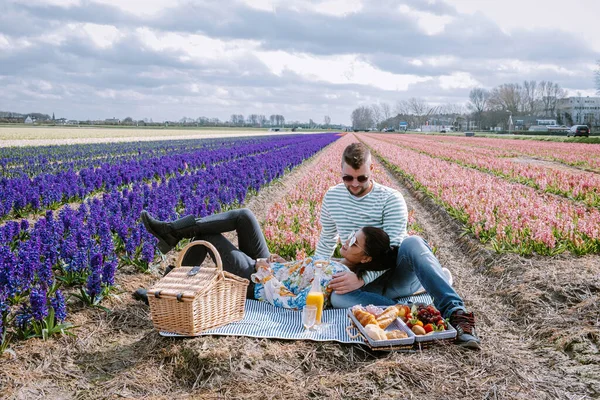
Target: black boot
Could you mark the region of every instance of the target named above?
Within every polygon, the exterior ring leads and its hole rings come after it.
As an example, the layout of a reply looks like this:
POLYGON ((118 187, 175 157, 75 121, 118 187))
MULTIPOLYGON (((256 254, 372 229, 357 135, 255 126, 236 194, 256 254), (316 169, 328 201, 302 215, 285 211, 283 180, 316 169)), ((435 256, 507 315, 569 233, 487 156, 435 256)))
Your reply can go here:
MULTIPOLYGON (((147 305, 149 305, 149 303, 147 289, 142 288, 138 288, 133 294, 133 298, 137 300, 141 301, 147 305)), ((175 268, 176 267, 172 265, 168 265, 163 275, 163 277, 165 276, 175 268)))
POLYGON ((179 241, 184 238, 192 238, 199 234, 197 227, 196 220, 193 216, 189 215, 172 222, 162 222, 151 217, 146 211, 142 211, 141 215, 141 219, 147 231, 157 238, 159 241, 158 246, 160 251, 164 254, 168 253, 172 248, 176 246, 179 241))

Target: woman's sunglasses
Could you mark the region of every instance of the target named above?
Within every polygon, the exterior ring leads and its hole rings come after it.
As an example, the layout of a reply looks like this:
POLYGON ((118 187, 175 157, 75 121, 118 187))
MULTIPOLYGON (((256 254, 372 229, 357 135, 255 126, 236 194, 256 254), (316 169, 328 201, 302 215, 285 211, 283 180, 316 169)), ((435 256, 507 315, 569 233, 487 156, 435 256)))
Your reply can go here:
POLYGON ((357 247, 361 250, 368 256, 368 254, 365 249, 358 245, 356 235, 356 231, 355 231, 351 233, 347 240, 348 240, 348 247, 356 246, 357 247))
POLYGON ((348 182, 349 183, 354 181, 355 178, 358 182, 362 183, 366 182, 369 178, 369 176, 365 175, 361 175, 357 177, 354 177, 350 175, 343 175, 342 178, 344 182, 348 182))

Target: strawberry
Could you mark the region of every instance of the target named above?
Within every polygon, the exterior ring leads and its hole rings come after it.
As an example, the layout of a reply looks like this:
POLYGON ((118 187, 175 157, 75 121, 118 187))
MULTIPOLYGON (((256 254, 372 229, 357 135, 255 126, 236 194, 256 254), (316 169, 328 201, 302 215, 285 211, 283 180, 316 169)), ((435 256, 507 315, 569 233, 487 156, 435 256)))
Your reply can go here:
POLYGON ((431 323, 429 323, 423 326, 424 330, 425 328, 426 333, 428 333, 434 331, 435 328, 433 324, 431 323))

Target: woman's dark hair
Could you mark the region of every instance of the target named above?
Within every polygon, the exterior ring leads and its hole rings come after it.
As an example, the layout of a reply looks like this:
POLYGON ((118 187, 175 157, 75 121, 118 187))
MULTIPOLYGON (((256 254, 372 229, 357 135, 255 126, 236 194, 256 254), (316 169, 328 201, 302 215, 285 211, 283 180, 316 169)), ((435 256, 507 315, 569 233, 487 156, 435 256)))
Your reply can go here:
POLYGON ((382 229, 369 226, 361 228, 365 238, 364 250, 372 259, 370 262, 357 265, 354 271, 360 278, 363 275, 365 271, 380 271, 389 269, 395 267, 396 263, 397 253, 398 247, 390 247, 390 240, 388 234, 382 229))

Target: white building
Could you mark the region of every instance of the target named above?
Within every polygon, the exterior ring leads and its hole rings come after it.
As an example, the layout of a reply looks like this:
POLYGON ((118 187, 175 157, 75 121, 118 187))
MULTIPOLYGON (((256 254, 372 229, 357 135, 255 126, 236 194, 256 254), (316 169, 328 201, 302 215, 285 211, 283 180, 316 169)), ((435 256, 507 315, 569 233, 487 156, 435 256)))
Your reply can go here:
POLYGON ((600 126, 600 97, 587 97, 577 96, 558 100, 557 110, 558 116, 562 123, 566 125, 586 124, 593 126, 600 126))

